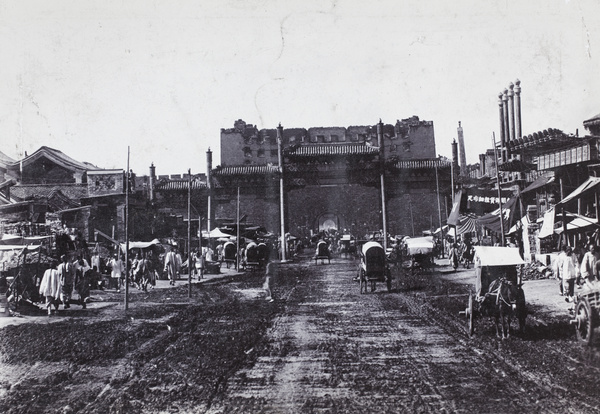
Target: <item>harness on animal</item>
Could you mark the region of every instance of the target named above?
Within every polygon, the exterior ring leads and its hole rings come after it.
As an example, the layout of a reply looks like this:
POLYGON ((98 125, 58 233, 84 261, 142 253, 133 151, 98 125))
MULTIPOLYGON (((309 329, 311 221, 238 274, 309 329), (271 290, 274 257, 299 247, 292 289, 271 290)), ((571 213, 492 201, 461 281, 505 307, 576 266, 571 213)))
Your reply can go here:
POLYGON ((514 309, 515 304, 508 301, 502 294, 501 288, 505 282, 508 286, 513 286, 512 282, 503 277, 502 277, 492 282, 490 286, 491 290, 487 293, 485 295, 484 299, 490 296, 496 296, 495 304, 499 306, 500 300, 509 307, 514 309))

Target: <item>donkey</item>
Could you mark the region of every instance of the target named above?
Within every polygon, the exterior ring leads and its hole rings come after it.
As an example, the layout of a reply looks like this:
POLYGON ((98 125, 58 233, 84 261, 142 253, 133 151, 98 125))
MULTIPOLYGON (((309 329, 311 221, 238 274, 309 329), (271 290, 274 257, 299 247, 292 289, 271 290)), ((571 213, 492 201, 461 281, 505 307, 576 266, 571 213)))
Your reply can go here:
POLYGON ((487 296, 493 297, 494 301, 490 304, 494 307, 492 313, 495 319, 496 331, 497 337, 500 337, 500 329, 502 333, 502 339, 510 338, 510 330, 511 318, 516 311, 517 305, 516 306, 518 293, 517 288, 512 282, 503 277, 495 280, 490 284, 487 296))

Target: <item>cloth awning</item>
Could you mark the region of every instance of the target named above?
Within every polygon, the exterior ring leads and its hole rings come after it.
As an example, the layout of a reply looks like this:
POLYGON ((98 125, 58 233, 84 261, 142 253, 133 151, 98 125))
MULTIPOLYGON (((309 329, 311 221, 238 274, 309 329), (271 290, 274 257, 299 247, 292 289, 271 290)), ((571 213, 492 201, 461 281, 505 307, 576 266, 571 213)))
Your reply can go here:
MULTIPOLYGON (((597 226, 598 224, 597 219, 583 216, 578 216, 567 224, 566 229, 567 231, 578 230, 586 228, 592 226, 597 226)), ((561 226, 554 231, 559 234, 563 232, 563 227, 561 226)))
POLYGON ((587 181, 580 185, 580 186, 567 196, 556 204, 556 206, 565 204, 574 199, 579 197, 584 193, 590 190, 595 188, 600 182, 600 177, 589 177, 587 181))
MULTIPOLYGON (((486 215, 481 217, 476 220, 477 224, 497 233, 500 233, 502 228, 500 220, 500 207, 494 211, 486 215)), ((512 209, 515 206, 518 199, 517 197, 513 197, 506 203, 502 207, 503 224, 507 224, 506 225, 505 229, 507 229, 511 215, 512 209)))
MULTIPOLYGON (((135 249, 144 249, 154 245, 159 245, 160 243, 159 239, 155 239, 150 242, 140 242, 130 241, 129 244, 129 248, 130 250, 135 249)), ((121 243, 120 246, 122 251, 125 252, 126 247, 126 243, 121 243)))
POLYGON ((457 227, 457 234, 460 235, 467 233, 471 233, 476 231, 476 220, 473 218, 465 215, 464 219, 461 219, 461 223, 457 227))
POLYGON ((555 210, 556 209, 550 209, 544 213, 543 223, 539 233, 537 237, 541 239, 552 235, 554 232, 555 210))
POLYGON ((49 239, 53 236, 31 236, 25 237, 14 235, 4 234, 0 240, 0 245, 21 245, 36 244, 40 244, 44 240, 49 239))
POLYGON ((19 251, 21 254, 26 248, 28 251, 32 251, 40 248, 40 245, 0 245, 0 251, 19 251))
POLYGON ((207 238, 215 239, 222 238, 229 238, 233 235, 222 232, 218 227, 216 227, 208 233, 205 231, 202 232, 202 237, 207 238))
POLYGON ((447 220, 447 224, 453 226, 457 226, 459 222, 460 210, 461 201, 462 195, 462 190, 455 195, 455 200, 451 211, 449 216, 447 220))
POLYGON ((540 176, 535 180, 528 186, 523 190, 521 192, 522 194, 525 193, 535 190, 548 184, 554 182, 555 178, 554 176, 540 176))

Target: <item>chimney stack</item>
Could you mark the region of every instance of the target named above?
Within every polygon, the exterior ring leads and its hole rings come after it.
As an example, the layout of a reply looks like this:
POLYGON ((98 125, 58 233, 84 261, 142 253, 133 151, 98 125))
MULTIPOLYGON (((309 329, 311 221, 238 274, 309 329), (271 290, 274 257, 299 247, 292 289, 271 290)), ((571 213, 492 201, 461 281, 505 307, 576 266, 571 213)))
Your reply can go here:
POLYGON ((464 141, 463 130, 461 125, 461 121, 459 121, 459 125, 457 130, 458 134, 459 153, 460 159, 460 175, 462 176, 466 176, 467 174, 467 170, 466 157, 464 141))
POLYGON ((156 179, 155 168, 154 164, 152 162, 151 165, 149 169, 149 199, 151 202, 154 201, 154 187, 156 179))
POLYGON ((520 84, 521 82, 518 78, 515 82, 515 86, 514 90, 515 94, 515 108, 516 114, 515 112, 516 122, 516 138, 522 138, 522 133, 521 110, 521 102, 520 97, 521 89, 520 84))
POLYGON ((515 131, 514 96, 514 85, 512 82, 509 84, 508 97, 508 106, 509 120, 508 118, 509 126, 509 135, 511 141, 515 140, 515 131))
POLYGON ((458 145, 456 141, 456 139, 454 139, 451 145, 452 147, 452 162, 455 173, 459 171, 458 151, 458 145))
POLYGON ((508 90, 504 89, 502 96, 503 106, 503 123, 504 135, 503 133, 505 146, 507 150, 507 157, 509 157, 510 153, 508 149, 510 139, 509 134, 509 126, 508 117, 509 119, 508 110, 508 90))

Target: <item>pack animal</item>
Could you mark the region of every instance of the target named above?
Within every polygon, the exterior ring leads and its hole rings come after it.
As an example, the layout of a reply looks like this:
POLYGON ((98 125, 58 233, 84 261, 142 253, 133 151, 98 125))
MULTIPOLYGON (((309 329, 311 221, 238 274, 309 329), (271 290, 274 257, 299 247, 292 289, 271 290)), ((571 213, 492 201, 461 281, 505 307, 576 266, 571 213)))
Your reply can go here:
POLYGON ((490 285, 485 300, 490 307, 491 313, 495 320, 496 330, 496 334, 499 338, 502 332, 502 339, 510 338, 511 320, 517 309, 517 296, 518 298, 517 286, 505 278, 502 277, 493 281, 490 285))

